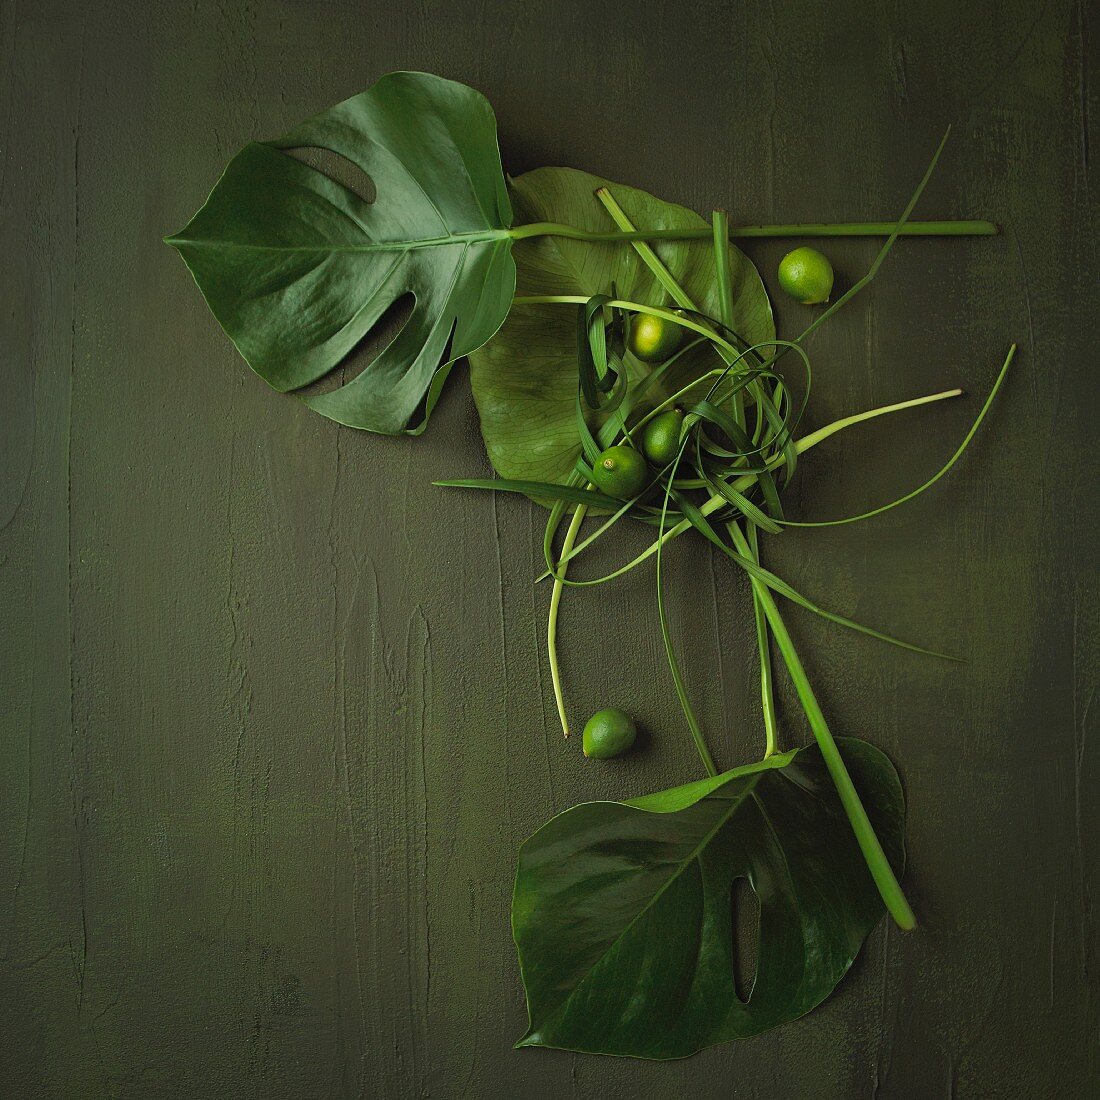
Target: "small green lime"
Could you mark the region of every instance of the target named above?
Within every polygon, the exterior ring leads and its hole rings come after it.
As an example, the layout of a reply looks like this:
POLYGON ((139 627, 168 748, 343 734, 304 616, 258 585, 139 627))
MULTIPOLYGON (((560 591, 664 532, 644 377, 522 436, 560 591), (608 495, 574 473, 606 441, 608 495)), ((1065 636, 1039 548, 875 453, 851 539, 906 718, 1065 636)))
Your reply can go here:
POLYGON ((681 426, 683 422, 683 412, 677 408, 672 408, 657 415, 644 426, 642 437, 642 450, 649 461, 658 468, 663 468, 675 459, 679 451, 681 426))
POLYGON ((626 500, 638 495, 645 486, 649 478, 648 468, 642 455, 629 446, 619 444, 608 448, 600 456, 593 468, 594 483, 599 490, 610 496, 626 500))
POLYGON ((669 358, 681 345, 683 328, 670 320, 648 314, 636 314, 631 321, 628 338, 628 349, 636 358, 645 363, 659 363, 669 358))
POLYGON ((609 759, 629 750, 635 740, 637 731, 633 719, 625 712, 616 708, 609 708, 595 713, 587 722, 583 731, 582 744, 584 756, 595 759, 609 759))
POLYGON ((822 253, 807 247, 800 247, 788 253, 779 264, 778 279, 781 287, 789 295, 803 304, 809 305, 827 302, 833 288, 834 274, 830 262, 822 253))

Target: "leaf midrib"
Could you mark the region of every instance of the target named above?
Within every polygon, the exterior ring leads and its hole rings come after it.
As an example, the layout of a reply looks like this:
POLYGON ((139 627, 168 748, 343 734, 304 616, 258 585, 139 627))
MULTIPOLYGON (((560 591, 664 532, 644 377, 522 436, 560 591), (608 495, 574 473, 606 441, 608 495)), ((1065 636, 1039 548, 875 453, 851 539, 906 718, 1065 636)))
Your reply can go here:
POLYGON ((512 235, 508 229, 492 229, 455 233, 440 237, 388 242, 377 242, 365 245, 332 245, 323 243, 307 245, 272 245, 248 242, 237 242, 218 239, 177 236, 165 238, 166 243, 175 246, 225 248, 247 251, 278 252, 322 252, 353 253, 404 252, 417 249, 455 245, 467 246, 476 243, 509 239, 512 235))

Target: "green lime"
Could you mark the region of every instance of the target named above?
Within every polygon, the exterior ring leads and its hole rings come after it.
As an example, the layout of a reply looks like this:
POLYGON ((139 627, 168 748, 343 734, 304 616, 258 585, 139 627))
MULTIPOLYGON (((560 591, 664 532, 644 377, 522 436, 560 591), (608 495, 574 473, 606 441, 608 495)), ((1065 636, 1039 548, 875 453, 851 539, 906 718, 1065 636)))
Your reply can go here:
POLYGON ((673 461, 679 452, 681 426, 683 422, 683 412, 677 408, 672 408, 657 415, 644 426, 642 437, 642 449, 646 457, 655 467, 663 468, 673 461))
POLYGON ((800 247, 788 253, 779 264, 778 279, 781 287, 789 295, 803 304, 809 305, 827 302, 832 291, 834 275, 830 262, 823 254, 809 247, 800 247))
POLYGON ((638 495, 645 486, 649 478, 648 468, 642 455, 629 446, 620 444, 608 448, 600 456, 593 468, 594 483, 599 490, 610 496, 626 500, 638 495))
POLYGON ((609 708, 598 712, 589 719, 583 730, 582 747, 585 756, 594 759, 609 759, 629 750, 635 740, 637 731, 633 719, 625 712, 616 708, 609 708))
POLYGON ((627 343, 629 351, 639 360, 646 363, 659 363, 669 358, 681 345, 683 330, 681 326, 663 318, 644 313, 635 315, 631 321, 627 343))

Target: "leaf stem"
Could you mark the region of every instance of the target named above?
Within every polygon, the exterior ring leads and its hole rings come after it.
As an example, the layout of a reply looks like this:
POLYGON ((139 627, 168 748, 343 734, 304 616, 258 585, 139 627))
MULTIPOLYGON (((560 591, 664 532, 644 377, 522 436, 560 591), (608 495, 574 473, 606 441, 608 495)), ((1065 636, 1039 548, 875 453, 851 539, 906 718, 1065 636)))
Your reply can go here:
MULTIPOLYGON (((706 239, 712 236, 712 227, 652 230, 592 232, 559 223, 535 222, 511 228, 508 233, 515 241, 538 236, 553 236, 596 243, 629 241, 706 239)), ((843 237, 890 236, 896 228, 896 222, 853 222, 849 223, 797 223, 729 226, 729 238, 843 237)), ((982 220, 942 220, 909 222, 901 229, 899 236, 994 236, 1000 231, 996 224, 982 220)))
MULTIPOLYGON (((903 893, 856 790, 810 684, 803 666, 770 591, 754 576, 751 581, 787 666, 788 670, 869 870, 885 905, 899 927, 907 931, 916 928, 916 918, 903 893)), ((742 555, 750 556, 751 549, 738 524, 731 521, 727 526, 735 547, 742 555)))

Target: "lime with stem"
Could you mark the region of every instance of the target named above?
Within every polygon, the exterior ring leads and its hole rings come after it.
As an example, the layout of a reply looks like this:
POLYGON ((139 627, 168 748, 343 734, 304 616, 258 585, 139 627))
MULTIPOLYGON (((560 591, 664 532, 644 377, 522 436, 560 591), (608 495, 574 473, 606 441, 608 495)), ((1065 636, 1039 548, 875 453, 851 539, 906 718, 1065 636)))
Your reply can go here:
POLYGON ((609 496, 625 500, 638 496, 647 483, 650 475, 645 460, 640 453, 628 445, 619 444, 607 448, 599 457, 593 468, 593 480, 597 488, 609 496))

